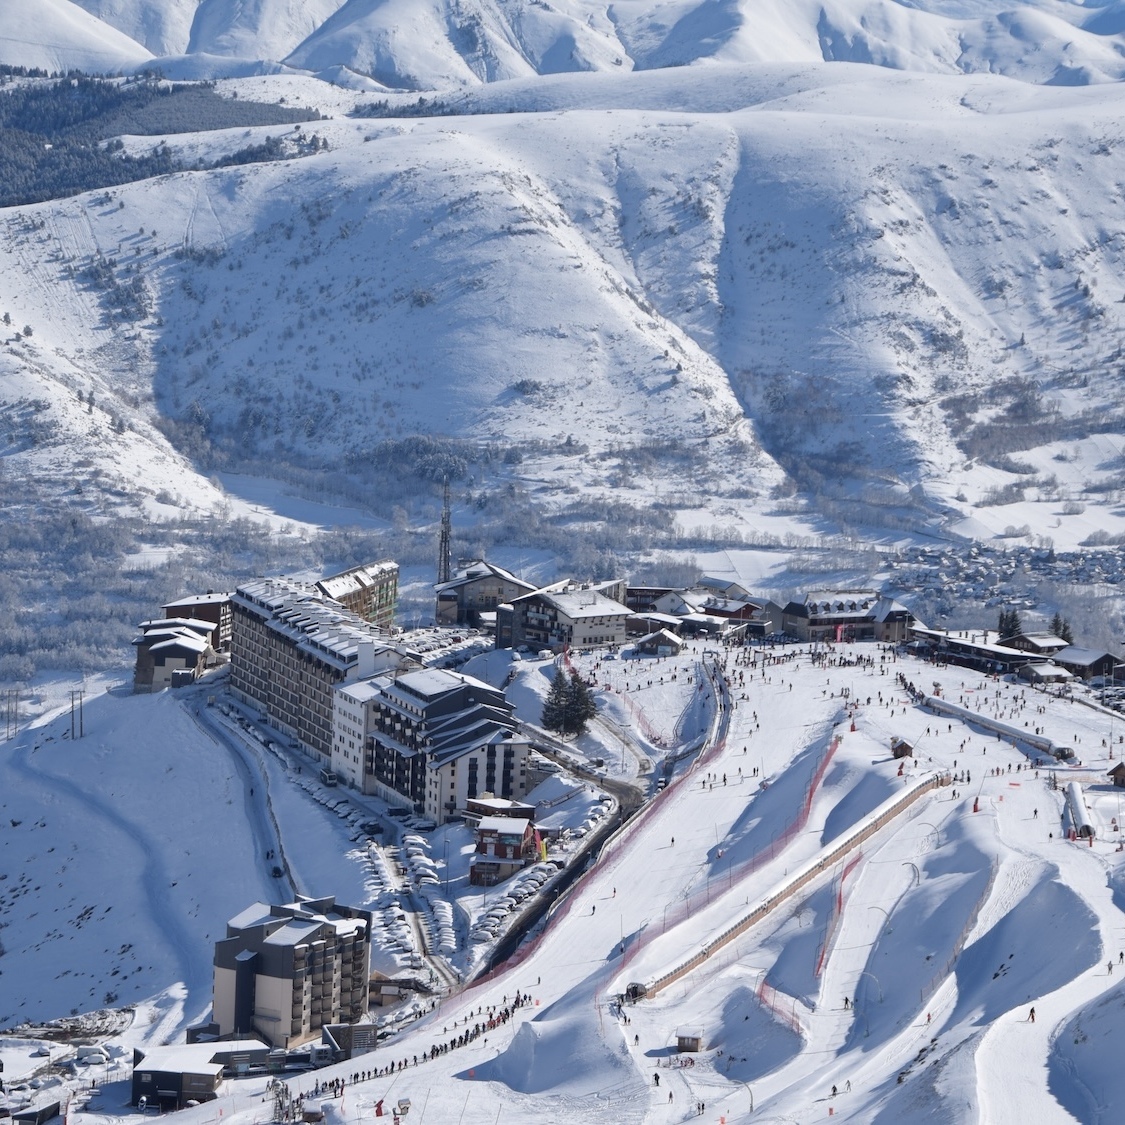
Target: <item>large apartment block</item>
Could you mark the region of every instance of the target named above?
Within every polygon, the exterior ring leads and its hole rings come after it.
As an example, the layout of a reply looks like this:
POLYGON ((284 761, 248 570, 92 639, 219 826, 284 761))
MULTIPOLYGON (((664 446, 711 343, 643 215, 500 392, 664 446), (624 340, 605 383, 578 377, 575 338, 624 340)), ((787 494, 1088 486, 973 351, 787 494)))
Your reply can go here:
POLYGON ((378 630, 313 587, 283 578, 256 580, 239 587, 231 597, 231 690, 236 696, 263 709, 269 722, 323 757, 326 764, 332 753, 334 690, 341 683, 404 667, 407 659, 389 645, 378 630))
POLYGON ((398 565, 391 560, 382 560, 375 563, 358 566, 337 575, 323 579, 314 584, 318 590, 367 622, 389 632, 394 625, 394 615, 397 601, 398 565))
POLYGON ((332 896, 318 899, 298 897, 298 902, 277 906, 256 902, 227 923, 227 937, 215 944, 213 1018, 220 1036, 260 1034, 273 1046, 287 1048, 316 1037, 323 1025, 355 1021, 367 1014, 372 913, 361 909, 336 905, 332 896))
POLYGON ((502 691, 472 677, 439 669, 427 669, 345 685, 336 691, 336 718, 332 766, 346 783, 395 803, 405 803, 439 823, 453 817, 468 801, 485 793, 516 800, 527 794, 528 743, 518 733, 518 725, 502 691))

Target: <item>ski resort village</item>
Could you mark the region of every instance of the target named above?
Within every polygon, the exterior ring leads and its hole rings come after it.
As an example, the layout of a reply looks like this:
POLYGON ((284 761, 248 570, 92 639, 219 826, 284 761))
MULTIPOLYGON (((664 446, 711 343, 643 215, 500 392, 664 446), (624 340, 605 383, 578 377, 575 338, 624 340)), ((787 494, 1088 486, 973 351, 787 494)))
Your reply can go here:
POLYGON ((557 1125, 1122 1125, 1125 1102, 1125 0, 0 0, 0 1125, 557 1125))
POLYGON ((482 558, 451 565, 446 553, 434 591, 433 626, 403 631, 395 620, 399 566, 387 559, 318 579, 266 578, 177 598, 139 625, 133 681, 90 682, 9 727, 2 758, 0 865, 3 1114, 19 1121, 107 1124, 123 1116, 175 1113, 181 1122, 432 1121, 914 1120, 923 1105, 940 1120, 1100 1120, 1092 1108, 1125 1096, 1115 1054, 1125 983, 1125 719, 1116 713, 1118 657, 1076 644, 1067 621, 1022 623, 1014 609, 975 631, 932 628, 875 588, 814 589, 782 605, 723 578, 684 587, 560 581, 541 587, 482 558))

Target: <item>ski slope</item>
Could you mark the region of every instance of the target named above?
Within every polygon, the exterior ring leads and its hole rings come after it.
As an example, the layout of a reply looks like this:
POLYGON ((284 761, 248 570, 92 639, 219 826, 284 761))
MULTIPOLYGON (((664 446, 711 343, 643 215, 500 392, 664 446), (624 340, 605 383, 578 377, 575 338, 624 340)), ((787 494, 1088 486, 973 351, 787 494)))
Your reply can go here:
MULTIPOLYGON (((753 1096, 756 1115, 805 1118, 834 1111, 848 1120, 1110 1121, 1119 1113, 1125 1088, 1105 1044, 1123 1031, 1118 958, 1122 941, 1122 800, 1104 779, 1121 748, 1114 713, 954 668, 937 668, 871 645, 851 645, 815 660, 803 649, 773 650, 774 660, 746 665, 723 653, 733 706, 719 723, 701 646, 677 659, 585 663, 603 703, 657 731, 697 733, 696 707, 709 716, 710 738, 701 756, 682 759, 674 781, 609 842, 595 866, 511 961, 340 1074, 419 1055, 419 1063, 347 1089, 344 1114, 363 1116, 380 1096, 407 1096, 437 1122, 467 1111, 501 1123, 526 1117, 637 1122, 680 1121, 705 1101, 707 1119, 745 1120, 753 1096), (936 773, 951 775, 827 866, 793 895, 651 998, 619 1007, 620 993, 673 968, 870 824, 915 783, 936 773), (976 725, 914 705, 898 675, 1012 727, 1070 737, 1081 766, 1037 768, 1038 753, 976 725), (1063 839, 1063 786, 1071 778, 1080 781, 1098 833, 1092 846, 1063 839), (431 1060, 421 1056, 478 1022, 477 1010, 506 1008, 518 991, 533 998, 509 1019, 431 1060), (675 1031, 701 1027, 706 1048, 687 1067, 674 1054, 675 1031), (902 775, 887 748, 892 735, 914 743, 902 775)), ((189 696, 105 697, 86 703, 86 738, 70 743, 68 710, 26 729, 0 754, 3 889, 18 896, 7 905, 0 1007, 45 1016, 94 1003, 112 985, 149 1017, 113 1042, 162 1040, 206 1012, 211 939, 224 909, 196 901, 220 868, 230 913, 263 888, 257 853, 268 836, 232 849, 193 844, 189 882, 183 884, 180 832, 149 832, 143 811, 192 786, 192 839, 229 840, 236 823, 253 835, 265 783, 293 874, 302 888, 363 899, 365 871, 330 825, 283 768, 253 778, 254 757, 238 766, 192 720, 189 696), (70 971, 45 990, 36 981, 47 956, 35 919, 77 909, 48 879, 59 861, 81 866, 100 910, 63 942, 70 971), (176 733, 171 758, 132 737, 142 710, 176 733), (102 950, 123 945, 132 932, 142 968, 124 978, 102 950), (150 875, 138 879, 127 838, 143 843, 150 875), (47 850, 31 842, 39 819, 52 832, 47 850)), ((253 1081, 233 1085, 218 1108, 248 1125, 260 1105, 253 1081)), ((516 666, 519 679, 547 680, 537 662, 516 666)), ((184 1120, 214 1120, 214 1106, 184 1111, 184 1120)), ((680 744, 648 745, 657 762, 680 744)), ((313 1075, 289 1083, 311 1089, 313 1075)))

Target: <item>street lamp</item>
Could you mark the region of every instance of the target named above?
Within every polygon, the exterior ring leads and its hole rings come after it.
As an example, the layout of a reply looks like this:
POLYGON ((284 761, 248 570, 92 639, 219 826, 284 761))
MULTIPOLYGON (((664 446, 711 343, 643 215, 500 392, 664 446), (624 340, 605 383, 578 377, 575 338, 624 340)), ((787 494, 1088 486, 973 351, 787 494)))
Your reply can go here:
POLYGON ((878 989, 879 993, 878 999, 881 1004, 883 1001, 883 994, 880 982, 879 982, 877 977, 872 973, 868 971, 863 971, 860 973, 860 977, 867 976, 874 980, 878 989))
POLYGON ((752 1091, 749 1083, 744 1083, 745 1087, 746 1085, 747 1092, 750 1098, 750 1112, 752 1113, 754 1110, 754 1103, 752 1091))

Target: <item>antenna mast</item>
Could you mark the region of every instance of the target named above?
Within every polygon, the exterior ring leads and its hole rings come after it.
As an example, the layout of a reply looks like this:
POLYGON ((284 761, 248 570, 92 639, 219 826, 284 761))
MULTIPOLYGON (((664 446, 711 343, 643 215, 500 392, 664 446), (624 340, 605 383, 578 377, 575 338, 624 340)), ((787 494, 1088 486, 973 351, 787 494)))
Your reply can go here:
POLYGON ((451 575, 451 516, 449 479, 446 475, 444 479, 443 504, 438 554, 438 583, 444 583, 450 581, 451 575))

